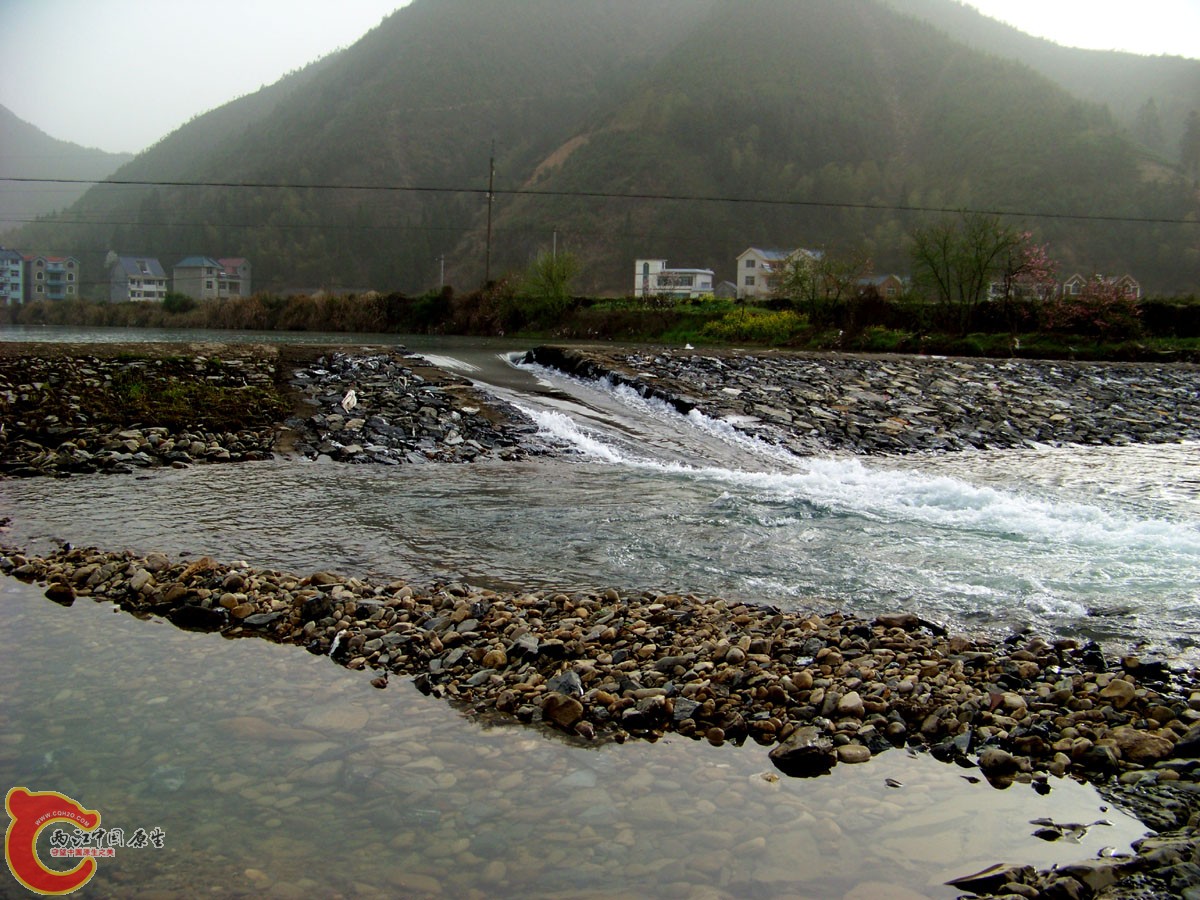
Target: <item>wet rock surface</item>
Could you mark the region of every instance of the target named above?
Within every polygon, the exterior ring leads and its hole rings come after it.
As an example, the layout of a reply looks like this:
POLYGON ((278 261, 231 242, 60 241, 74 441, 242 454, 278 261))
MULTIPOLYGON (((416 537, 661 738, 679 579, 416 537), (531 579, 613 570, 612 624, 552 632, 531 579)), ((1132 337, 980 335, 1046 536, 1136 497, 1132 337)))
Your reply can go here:
MULTIPOLYGON (((716 744, 752 741, 767 747, 782 775, 814 774, 900 746, 918 747, 1000 785, 1064 774, 1093 781, 1156 832, 1129 856, 1116 855, 1046 872, 1012 865, 957 885, 975 895, 1130 898, 1195 895, 1200 889, 1200 680, 1157 659, 1106 659, 1098 647, 1019 634, 999 643, 947 632, 909 613, 862 620, 840 614, 802 614, 675 593, 498 593, 461 585, 374 584, 329 572, 298 576, 215 562, 68 548, 44 558, 4 549, 0 570, 44 585, 49 599, 68 606, 84 595, 168 619, 180 627, 300 644, 353 669, 378 669, 377 688, 392 674, 411 677, 423 691, 468 705, 478 713, 541 722, 586 741, 652 740, 671 732, 716 744)), ((0 473, 8 475, 131 472, 140 467, 259 459, 276 452, 384 465, 514 458, 544 451, 528 421, 462 382, 396 350, 291 351, 173 346, 157 360, 82 349, 8 346, 0 355, 0 473), (132 419, 106 398, 113 385, 190 383, 233 397, 236 416, 175 423, 132 419)), ((686 411, 695 409, 795 452, 905 453, 1062 442, 1116 445, 1200 438, 1200 370, 1193 367, 664 351, 538 349, 529 359, 579 375, 610 378, 686 411)), ((1046 840, 1068 837, 1080 823, 1039 824, 1046 840)))
POLYGON ((1183 364, 1166 365, 843 355, 772 352, 669 350, 634 352, 601 347, 580 349, 541 346, 529 352, 526 360, 586 377, 609 378, 686 412, 695 409, 710 417, 727 420, 742 431, 804 455, 833 451, 872 454, 1020 447, 1035 443, 1115 445, 1171 442, 1200 438, 1200 367, 1183 364))
POLYGON ((286 423, 294 434, 290 447, 308 458, 326 457, 342 462, 390 465, 432 462, 468 462, 483 458, 511 460, 550 451, 536 438, 537 429, 515 409, 480 395, 471 387, 413 356, 401 357, 395 353, 349 354, 334 351, 291 373, 289 382, 303 396, 302 405, 313 410, 308 416, 289 418, 286 423))

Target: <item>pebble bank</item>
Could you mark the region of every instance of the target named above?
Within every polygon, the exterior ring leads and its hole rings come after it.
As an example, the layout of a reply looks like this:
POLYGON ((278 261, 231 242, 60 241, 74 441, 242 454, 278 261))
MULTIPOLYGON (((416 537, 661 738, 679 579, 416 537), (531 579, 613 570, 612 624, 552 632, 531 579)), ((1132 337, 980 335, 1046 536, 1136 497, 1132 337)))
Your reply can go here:
POLYGON ((68 605, 81 596, 115 603, 132 613, 163 616, 180 627, 298 644, 353 669, 377 670, 373 684, 384 689, 392 675, 414 678, 420 690, 473 707, 479 714, 507 714, 568 732, 585 741, 656 739, 669 732, 711 742, 759 743, 782 775, 805 778, 869 760, 874 754, 905 745, 925 748, 939 759, 972 768, 997 786, 1070 774, 1112 784, 1113 797, 1162 829, 1132 856, 1104 859, 1043 873, 1015 865, 956 884, 977 894, 1085 897, 1129 879, 1177 890, 1199 886, 1200 684, 1195 674, 1134 657, 1108 661, 1096 646, 1022 636, 997 644, 950 633, 907 612, 867 621, 839 614, 807 615, 680 594, 562 593, 500 593, 452 583, 423 590, 398 581, 383 586, 326 571, 303 576, 220 563, 208 557, 174 562, 165 556, 66 548, 45 558, 6 548, 0 570, 24 580, 42 582, 50 599, 68 605))
POLYGON ((0 475, 23 477, 97 472, 123 474, 154 467, 254 461, 291 453, 343 462, 391 465, 433 462, 468 462, 489 457, 509 460, 550 451, 536 436, 536 428, 515 409, 478 393, 468 382, 434 368, 400 348, 371 348, 355 354, 309 346, 249 345, 61 345, 0 343, 0 475), (162 400, 178 396, 180 402, 169 408, 170 421, 145 421, 145 416, 166 406, 162 400))

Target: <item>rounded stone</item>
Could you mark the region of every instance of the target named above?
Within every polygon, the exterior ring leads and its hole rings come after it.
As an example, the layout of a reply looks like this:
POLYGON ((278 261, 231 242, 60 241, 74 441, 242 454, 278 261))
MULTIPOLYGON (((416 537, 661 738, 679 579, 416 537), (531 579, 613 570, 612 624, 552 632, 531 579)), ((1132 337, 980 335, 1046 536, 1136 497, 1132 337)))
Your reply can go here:
POLYGON ((859 764, 864 763, 870 760, 872 755, 870 749, 860 744, 850 743, 841 746, 837 748, 837 754, 839 762, 847 764, 859 764))
POLYGON ((551 692, 545 696, 542 707, 542 715, 544 720, 549 721, 565 729, 570 729, 583 718, 584 712, 583 704, 573 697, 557 692, 551 692))

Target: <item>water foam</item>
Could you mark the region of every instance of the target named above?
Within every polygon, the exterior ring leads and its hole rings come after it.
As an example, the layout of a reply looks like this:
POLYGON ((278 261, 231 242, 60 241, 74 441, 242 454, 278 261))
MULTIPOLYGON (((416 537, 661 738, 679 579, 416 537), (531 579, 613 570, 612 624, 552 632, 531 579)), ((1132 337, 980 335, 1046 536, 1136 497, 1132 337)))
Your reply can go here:
POLYGON ((940 529, 977 532, 1008 540, 1120 550, 1169 552, 1200 557, 1200 530, 1196 523, 1157 518, 1139 518, 1092 504, 1060 501, 1034 494, 977 485, 956 477, 924 475, 913 470, 869 467, 857 459, 825 458, 799 459, 782 448, 740 433, 729 425, 692 410, 685 418, 660 401, 644 398, 628 388, 618 387, 611 392, 625 402, 657 416, 671 416, 725 442, 746 450, 758 458, 789 463, 793 471, 758 472, 683 463, 644 455, 619 446, 600 433, 583 428, 574 419, 560 413, 526 410, 546 436, 569 446, 593 460, 720 482, 749 492, 752 501, 797 503, 829 514, 857 516, 866 521, 906 522, 940 529))

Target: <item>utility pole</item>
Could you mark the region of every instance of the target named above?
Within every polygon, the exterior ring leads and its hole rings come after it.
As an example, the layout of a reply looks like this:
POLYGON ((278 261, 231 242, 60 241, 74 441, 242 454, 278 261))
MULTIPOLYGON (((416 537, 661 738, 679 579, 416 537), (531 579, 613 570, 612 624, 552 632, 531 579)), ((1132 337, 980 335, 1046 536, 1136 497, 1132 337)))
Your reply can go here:
POLYGON ((552 261, 556 262, 557 252, 557 231, 556 228, 553 232, 552 247, 552 261))
POLYGON ((492 211, 494 196, 494 184, 495 162, 494 156, 495 144, 493 139, 491 154, 489 162, 489 179, 487 199, 487 229, 485 263, 485 287, 491 280, 490 275, 492 232, 492 211))
POLYGON ((444 265, 445 257, 443 253, 439 258, 440 265, 439 288, 439 292, 444 289, 444 265))

